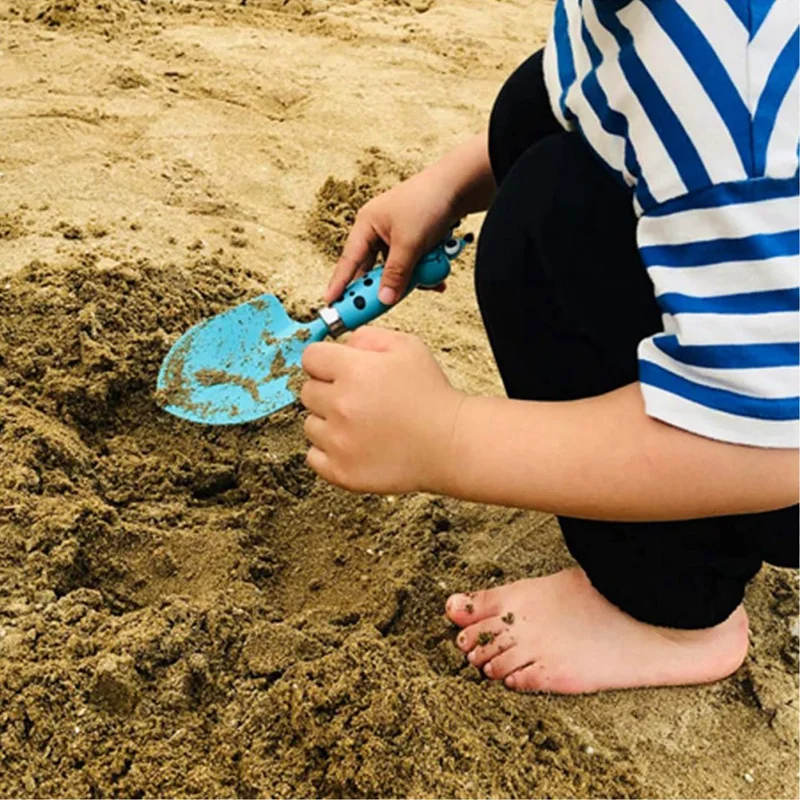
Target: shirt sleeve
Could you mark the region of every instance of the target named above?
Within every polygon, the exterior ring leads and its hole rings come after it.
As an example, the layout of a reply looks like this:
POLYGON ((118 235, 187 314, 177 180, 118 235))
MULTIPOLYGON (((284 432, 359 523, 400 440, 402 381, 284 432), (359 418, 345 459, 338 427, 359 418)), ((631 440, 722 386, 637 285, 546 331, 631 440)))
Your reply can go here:
POLYGON ((788 448, 798 447, 798 392, 800 349, 798 342, 798 251, 798 175, 788 179, 760 178, 714 186, 649 209, 640 219, 637 231, 639 248, 663 315, 663 331, 641 342, 638 349, 640 382, 648 415, 685 430, 717 440, 761 447, 788 448))

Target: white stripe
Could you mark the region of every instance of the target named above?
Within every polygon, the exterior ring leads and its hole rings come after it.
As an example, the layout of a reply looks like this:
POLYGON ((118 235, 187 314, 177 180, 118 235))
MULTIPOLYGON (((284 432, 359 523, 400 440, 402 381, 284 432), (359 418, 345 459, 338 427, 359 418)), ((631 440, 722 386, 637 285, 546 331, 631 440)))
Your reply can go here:
POLYGON ((798 7, 797 0, 775 0, 748 48, 748 97, 750 112, 754 113, 775 61, 798 26, 798 7))
POLYGON ((798 131, 797 122, 800 115, 800 92, 798 88, 798 76, 796 73, 785 97, 776 115, 775 125, 769 141, 767 152, 765 174, 771 177, 781 178, 793 176, 798 168, 797 148, 798 144, 798 131))
MULTIPOLYGON (((597 78, 606 94, 610 108, 622 113, 628 121, 629 137, 637 156, 642 173, 646 176, 649 190, 658 203, 686 193, 686 187, 660 138, 643 109, 635 93, 630 86, 618 62, 619 48, 614 38, 602 25, 597 17, 593 0, 584 0, 583 9, 587 29, 605 58, 596 71, 597 78)), ((616 168, 621 169, 623 165, 617 163, 616 168)))
POLYGON ((552 112, 560 124, 567 130, 573 129, 573 125, 566 120, 560 108, 560 100, 563 90, 558 73, 557 52, 553 26, 547 41, 543 58, 543 69, 545 82, 552 112))
POLYGON ((800 315, 795 311, 760 314, 692 314, 686 313, 677 315, 665 313, 661 316, 669 321, 669 325, 665 324, 665 331, 676 333, 681 343, 686 345, 753 344, 797 341, 800 315))
POLYGON ((798 286, 798 272, 800 268, 800 262, 796 256, 787 256, 761 261, 732 262, 699 267, 648 267, 648 274, 658 294, 673 292, 688 294, 695 294, 704 287, 717 290, 716 293, 734 294, 769 289, 774 290, 792 288, 798 286))
POLYGON ((798 395, 798 381, 800 374, 798 367, 789 366, 779 367, 765 367, 746 369, 717 369, 683 364, 664 353, 655 346, 651 338, 643 341, 639 346, 639 356, 660 366, 672 373, 690 381, 715 388, 761 398, 779 398, 792 397, 798 395))
POLYGON ((692 20, 709 43, 723 64, 746 106, 745 86, 747 86, 747 61, 745 55, 750 33, 732 10, 729 0, 675 0, 692 20))
POLYGON ((709 438, 732 443, 760 447, 783 448, 796 448, 800 443, 800 427, 796 421, 776 421, 756 419, 734 415, 708 408, 653 386, 641 384, 647 415, 676 427, 709 438))
POLYGON ((680 244, 729 238, 735 238, 797 230, 800 202, 796 196, 752 202, 681 211, 665 216, 645 216, 638 222, 637 237, 639 246, 680 244))
POLYGON ((636 49, 643 64, 663 94, 668 104, 676 113, 682 125, 697 151, 712 181, 718 183, 741 180, 747 177, 746 170, 729 131, 706 91, 674 42, 643 3, 632 3, 618 12, 618 17, 632 31, 636 31, 636 49))
POLYGON ((585 68, 579 63, 581 46, 580 35, 581 12, 576 0, 563 0, 564 9, 567 20, 567 39, 569 43, 571 55, 576 76, 572 84, 567 88, 566 103, 568 108, 580 118, 583 110, 580 103, 582 99, 581 95, 580 82, 585 73, 585 68))
POLYGON ((664 334, 673 335, 671 334, 677 335, 678 331, 677 323, 677 319, 669 314, 663 313, 661 314, 662 330, 664 334))
POLYGON ((587 47, 581 35, 581 12, 575 0, 566 3, 570 29, 570 38, 577 79, 573 86, 569 96, 569 105, 575 112, 580 121, 582 132, 599 157, 603 159, 612 169, 621 171, 623 178, 628 186, 635 186, 635 180, 624 166, 625 138, 611 133, 602 128, 602 123, 590 103, 583 90, 583 80, 593 69, 587 47))
POLYGON ((622 178, 629 187, 635 186, 636 181, 624 166, 624 158, 625 140, 621 137, 611 134, 602 127, 600 120, 588 102, 582 97, 578 102, 574 103, 584 136, 597 155, 606 162, 611 169, 622 172, 622 178))

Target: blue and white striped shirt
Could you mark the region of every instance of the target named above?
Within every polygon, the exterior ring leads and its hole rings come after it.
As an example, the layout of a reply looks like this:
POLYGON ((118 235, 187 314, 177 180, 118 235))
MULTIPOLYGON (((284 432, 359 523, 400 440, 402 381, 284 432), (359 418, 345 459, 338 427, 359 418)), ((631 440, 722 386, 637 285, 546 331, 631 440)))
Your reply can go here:
POLYGON ((639 345, 639 375, 648 415, 681 428, 722 441, 766 447, 798 447, 799 376, 798 258, 798 0, 557 0, 553 29, 545 51, 545 79, 554 113, 566 129, 579 129, 600 158, 632 189, 639 249, 663 314, 663 331, 639 345))

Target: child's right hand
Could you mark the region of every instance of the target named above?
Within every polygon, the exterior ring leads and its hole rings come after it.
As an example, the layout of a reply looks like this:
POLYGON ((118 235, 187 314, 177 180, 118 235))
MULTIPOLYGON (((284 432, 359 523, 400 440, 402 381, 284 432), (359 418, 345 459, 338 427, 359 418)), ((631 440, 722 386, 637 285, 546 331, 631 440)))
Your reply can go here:
POLYGON ((386 305, 392 305, 403 295, 413 270, 420 258, 446 236, 455 220, 452 200, 443 189, 442 184, 429 169, 415 175, 368 202, 359 210, 325 294, 325 302, 330 303, 339 298, 349 283, 372 268, 379 253, 385 253, 385 266, 378 298, 386 305))

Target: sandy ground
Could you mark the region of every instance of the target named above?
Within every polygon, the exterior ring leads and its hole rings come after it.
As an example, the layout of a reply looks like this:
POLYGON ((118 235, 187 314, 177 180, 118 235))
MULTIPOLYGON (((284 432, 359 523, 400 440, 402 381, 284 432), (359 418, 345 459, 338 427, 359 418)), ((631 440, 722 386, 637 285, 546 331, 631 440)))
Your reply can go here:
MULTIPOLYGON (((546 0, 246 0, 58 0, 0 0, 0 662, 0 796, 504 796, 797 797, 797 581, 790 571, 764 570, 749 590, 752 652, 738 674, 714 686, 566 698, 515 695, 480 678, 458 655, 440 609, 448 592, 551 571, 569 562, 554 520, 546 515, 494 509, 426 497, 354 497, 322 485, 305 469, 299 412, 221 432, 167 418, 152 402, 154 375, 169 344, 186 326, 267 289, 300 313, 317 305, 338 243, 357 203, 480 129, 505 74, 542 42, 553 6, 546 0)), ((385 323, 424 336, 456 385, 477 393, 501 392, 473 299, 470 258, 462 257, 444 295, 416 296, 392 313, 385 323)))

